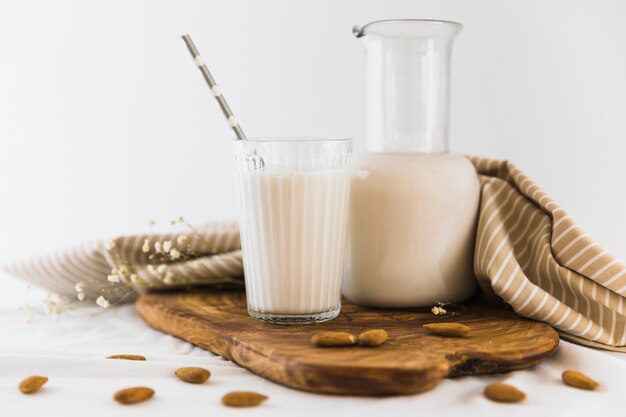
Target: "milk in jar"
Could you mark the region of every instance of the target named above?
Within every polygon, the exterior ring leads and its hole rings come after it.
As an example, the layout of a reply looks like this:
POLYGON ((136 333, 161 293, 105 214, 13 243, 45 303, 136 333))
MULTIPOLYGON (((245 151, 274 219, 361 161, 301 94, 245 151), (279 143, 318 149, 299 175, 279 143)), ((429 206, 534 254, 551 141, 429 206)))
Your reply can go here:
POLYGON ((367 111, 366 152, 355 158, 356 172, 351 183, 346 270, 343 286, 343 295, 354 303, 379 307, 428 307, 440 302, 460 302, 471 296, 476 288, 472 265, 479 199, 479 181, 473 165, 462 155, 450 153, 448 147, 449 89, 450 58, 453 40, 462 27, 459 23, 427 20, 390 20, 371 23, 355 30, 355 35, 364 39, 366 55, 367 111))

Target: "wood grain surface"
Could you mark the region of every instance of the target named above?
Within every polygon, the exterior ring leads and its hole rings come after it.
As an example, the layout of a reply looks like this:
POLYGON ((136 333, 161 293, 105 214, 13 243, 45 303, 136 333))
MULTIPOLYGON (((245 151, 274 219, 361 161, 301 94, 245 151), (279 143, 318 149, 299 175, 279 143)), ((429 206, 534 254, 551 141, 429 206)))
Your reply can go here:
POLYGON ((469 303, 456 317, 440 318, 425 310, 382 310, 359 307, 344 300, 341 313, 336 319, 325 323, 309 325, 286 325, 270 324, 252 319, 247 314, 245 293, 240 291, 193 292, 145 294, 136 303, 137 311, 150 326, 216 353, 269 380, 297 389, 319 393, 350 395, 391 395, 419 393, 435 387, 445 377, 503 372, 530 367, 547 357, 558 347, 558 334, 546 324, 521 318, 509 309, 476 302, 469 303), (383 345, 375 348, 362 346, 326 348, 314 347, 310 341, 311 335, 321 331, 346 331, 357 335, 363 331, 376 328, 386 329, 390 339, 383 345), (464 338, 448 338, 430 334, 422 328, 422 324, 448 321, 461 322, 471 327, 470 333, 464 338))

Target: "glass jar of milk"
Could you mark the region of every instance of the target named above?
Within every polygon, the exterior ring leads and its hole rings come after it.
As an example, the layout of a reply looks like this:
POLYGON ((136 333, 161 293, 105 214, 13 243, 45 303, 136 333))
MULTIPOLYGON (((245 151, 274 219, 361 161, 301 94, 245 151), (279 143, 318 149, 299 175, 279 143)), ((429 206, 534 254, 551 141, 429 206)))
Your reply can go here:
POLYGON ((450 58, 453 40, 462 28, 459 23, 427 20, 390 20, 371 23, 355 30, 356 37, 363 37, 366 53, 367 107, 367 152, 355 160, 357 173, 352 180, 350 199, 347 262, 342 293, 350 300, 359 304, 382 307, 418 307, 431 306, 438 302, 459 302, 471 296, 476 288, 472 264, 479 199, 479 182, 473 165, 462 155, 449 153, 448 140, 450 58))

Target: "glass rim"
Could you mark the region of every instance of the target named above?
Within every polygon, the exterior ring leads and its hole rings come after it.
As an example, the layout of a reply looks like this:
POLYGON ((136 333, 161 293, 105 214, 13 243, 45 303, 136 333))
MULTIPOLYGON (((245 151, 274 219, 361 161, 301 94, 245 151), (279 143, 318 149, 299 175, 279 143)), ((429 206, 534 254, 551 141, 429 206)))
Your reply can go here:
POLYGON ((341 137, 253 137, 255 138, 237 139, 233 139, 232 143, 244 143, 248 142, 255 143, 322 143, 326 142, 341 143, 347 143, 355 141, 353 138, 341 137))

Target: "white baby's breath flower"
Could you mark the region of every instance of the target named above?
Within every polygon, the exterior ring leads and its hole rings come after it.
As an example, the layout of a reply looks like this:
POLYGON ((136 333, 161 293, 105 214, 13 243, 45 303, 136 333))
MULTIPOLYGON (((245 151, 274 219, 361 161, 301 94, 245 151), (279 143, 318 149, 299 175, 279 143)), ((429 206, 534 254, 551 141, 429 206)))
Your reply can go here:
POLYGON ((75 284, 75 289, 77 293, 80 293, 84 291, 85 285, 82 281, 75 284))
POLYGON ((49 292, 43 302, 44 306, 44 310, 46 314, 59 314, 66 310, 72 307, 68 299, 64 297, 60 296, 56 296, 54 299, 49 292))
POLYGON ((443 307, 438 306, 434 306, 433 308, 432 306, 431 312, 435 315, 442 315, 447 313, 447 309, 446 311, 443 307))
POLYGON ((179 259, 181 256, 181 254, 179 250, 175 248, 172 248, 170 252, 170 257, 174 260, 179 259))
POLYGON ((150 239, 145 239, 142 247, 142 251, 145 253, 148 253, 150 250, 150 239))
POLYGON ((165 253, 169 253, 172 247, 172 242, 168 240, 164 242, 163 243, 162 248, 165 253))
POLYGON ((29 325, 32 321, 34 317, 34 316, 29 306, 25 304, 23 304, 20 308, 25 314, 25 322, 29 325))
POLYGON ((162 246, 161 242, 158 241, 154 243, 154 248, 156 253, 161 253, 162 251, 162 246))
POLYGON ((107 280, 112 283, 119 283, 120 281, 120 275, 112 274, 107 276, 107 280))
POLYGON ((46 314, 50 314, 53 312, 53 308, 54 304, 52 300, 50 292, 49 294, 48 292, 43 302, 44 306, 44 310, 46 314))
POLYGON ((96 300, 96 304, 99 306, 103 308, 109 308, 110 306, 110 302, 104 296, 100 295, 96 300))
POLYGON ((147 268, 148 272, 152 273, 153 274, 157 273, 157 271, 154 265, 148 265, 147 268))
POLYGON ((174 225, 178 223, 183 224, 185 223, 185 221, 184 217, 180 216, 175 219, 171 220, 170 223, 172 225, 174 225))
POLYGON ((179 235, 176 240, 178 245, 183 247, 188 240, 188 236, 186 235, 179 235))
POLYGON ((85 298, 85 293, 81 292, 80 292, 78 293, 77 294, 77 299, 82 302, 85 298))
POLYGON ((168 267, 164 264, 162 264, 158 266, 157 269, 156 269, 159 274, 164 274, 166 272, 167 268, 168 267))
POLYGON ((174 280, 174 276, 173 273, 169 272, 165 275, 165 276, 163 280, 164 283, 168 285, 169 285, 173 284, 174 280))

